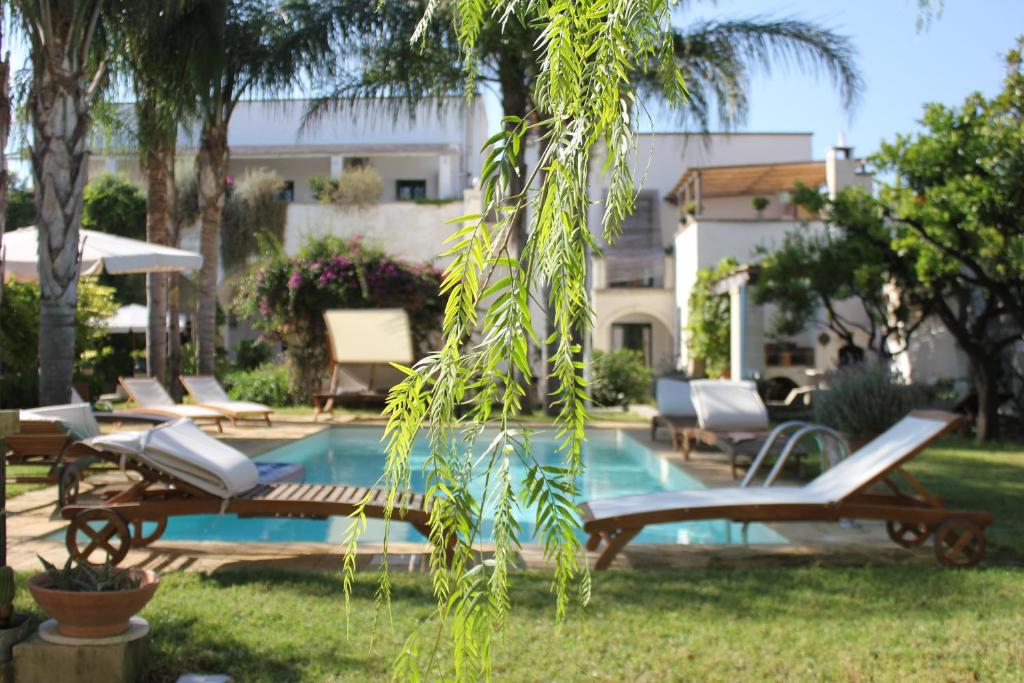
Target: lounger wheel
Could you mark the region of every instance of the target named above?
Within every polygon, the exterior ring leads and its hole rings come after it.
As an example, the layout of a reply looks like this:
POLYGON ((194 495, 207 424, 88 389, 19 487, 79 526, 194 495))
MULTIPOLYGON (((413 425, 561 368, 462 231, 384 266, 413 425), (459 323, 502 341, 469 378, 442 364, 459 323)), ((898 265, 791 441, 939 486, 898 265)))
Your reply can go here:
POLYGON ((987 544, 983 528, 971 519, 954 517, 946 520, 939 525, 934 536, 934 549, 936 557, 940 564, 949 567, 971 567, 977 564, 982 558, 985 552, 987 544))
POLYGON ((113 565, 119 564, 126 556, 131 546, 131 537, 126 520, 117 512, 107 508, 88 508, 78 513, 70 522, 66 535, 66 546, 71 556, 76 560, 90 564, 99 565, 108 562, 113 565))
POLYGON ((168 519, 164 516, 154 520, 141 520, 135 519, 130 522, 131 534, 131 547, 136 548, 140 548, 145 547, 157 541, 165 531, 168 519), (157 526, 150 534, 144 534, 144 524, 150 522, 155 522, 157 526))
POLYGON ((60 487, 62 504, 71 504, 75 503, 80 492, 80 486, 82 479, 82 474, 78 470, 70 469, 65 469, 61 475, 61 482, 60 487))
POLYGON ((922 523, 912 523, 897 521, 886 521, 886 530, 891 540, 902 547, 909 548, 920 545, 925 542, 932 530, 930 527, 922 523))

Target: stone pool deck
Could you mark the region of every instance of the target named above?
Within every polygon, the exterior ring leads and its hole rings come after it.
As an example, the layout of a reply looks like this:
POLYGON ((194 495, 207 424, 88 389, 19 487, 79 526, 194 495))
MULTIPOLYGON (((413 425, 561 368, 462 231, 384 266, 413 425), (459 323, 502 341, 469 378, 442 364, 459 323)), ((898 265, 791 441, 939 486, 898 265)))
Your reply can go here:
MULTIPOLYGON (((926 564, 934 561, 930 543, 911 551, 897 547, 888 538, 881 523, 860 522, 849 528, 827 523, 794 523, 770 525, 792 542, 786 545, 628 545, 615 560, 612 569, 665 569, 789 565, 818 563, 828 565, 902 564, 926 564)), ((247 568, 274 568, 308 571, 340 571, 344 555, 340 546, 319 543, 287 544, 159 541, 148 548, 131 550, 125 563, 164 572, 179 570, 208 571, 247 568)), ((57 487, 48 487, 14 497, 8 501, 8 564, 19 571, 39 570, 38 554, 60 564, 68 557, 63 541, 46 540, 47 536, 63 529, 67 523, 54 515, 57 487)), ((332 422, 312 423, 309 418, 283 417, 270 428, 254 425, 226 426, 222 439, 253 457, 331 426, 349 424, 368 425, 383 424, 378 421, 340 416, 332 422)), ((695 452, 688 463, 671 449, 663 432, 658 442, 651 442, 649 429, 638 423, 595 422, 594 428, 621 429, 710 487, 733 485, 727 462, 714 452, 695 452)), ((429 546, 421 543, 392 543, 389 555, 389 567, 405 571, 426 571, 429 546)), ((381 563, 381 544, 360 544, 358 567, 372 569, 381 563)), ((540 569, 546 566, 539 546, 524 546, 519 562, 523 568, 540 569)), ((96 484, 122 475, 106 474, 88 479, 86 484, 96 484)), ((491 549, 481 545, 484 554, 491 549)), ((84 496, 89 486, 83 485, 84 496)))

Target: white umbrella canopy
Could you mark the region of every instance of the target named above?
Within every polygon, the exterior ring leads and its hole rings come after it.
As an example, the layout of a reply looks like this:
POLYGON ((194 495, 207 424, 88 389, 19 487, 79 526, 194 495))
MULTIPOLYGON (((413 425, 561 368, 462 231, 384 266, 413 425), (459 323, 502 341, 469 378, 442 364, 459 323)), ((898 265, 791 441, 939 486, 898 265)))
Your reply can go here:
MULTIPOLYGON (((116 314, 105 322, 105 328, 109 334, 122 334, 136 332, 146 332, 148 327, 149 313, 147 306, 136 304, 128 304, 117 309, 116 314)), ((179 323, 183 328, 188 320, 182 314, 179 318, 179 323)))
MULTIPOLYGON (((104 270, 111 274, 148 273, 153 272, 186 272, 200 269, 203 258, 197 253, 96 231, 80 230, 79 243, 82 252, 81 275, 95 275, 104 270)), ((38 279, 37 265, 38 259, 38 233, 36 227, 27 227, 5 233, 3 237, 3 259, 4 277, 23 282, 32 282, 38 279)))

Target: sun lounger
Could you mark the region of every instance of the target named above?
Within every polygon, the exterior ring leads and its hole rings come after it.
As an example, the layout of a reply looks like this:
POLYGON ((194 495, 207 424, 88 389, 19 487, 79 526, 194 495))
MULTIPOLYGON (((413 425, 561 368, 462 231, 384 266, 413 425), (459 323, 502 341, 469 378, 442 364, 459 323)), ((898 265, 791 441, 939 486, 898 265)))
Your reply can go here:
POLYGON ((214 410, 227 416, 234 427, 238 419, 251 419, 264 420, 268 426, 271 426, 270 416, 273 411, 270 407, 252 402, 231 400, 217 380, 211 376, 181 376, 180 380, 196 405, 214 410))
POLYGON ((59 499, 62 501, 76 497, 83 467, 65 472, 65 466, 70 462, 65 456, 69 445, 81 440, 95 437, 100 434, 99 422, 122 422, 127 417, 133 421, 151 424, 160 424, 172 418, 143 414, 126 416, 94 412, 89 404, 84 402, 21 410, 19 414, 19 431, 6 437, 6 460, 8 465, 27 465, 44 466, 48 468, 45 474, 7 474, 7 483, 60 483, 59 499), (73 476, 62 477, 62 472, 73 476))
POLYGON ((156 378, 135 377, 131 378, 122 377, 118 380, 129 397, 129 401, 135 406, 118 411, 114 414, 142 413, 164 415, 196 421, 211 421, 216 424, 218 431, 223 431, 221 422, 226 415, 213 409, 196 405, 184 404, 176 404, 156 378))
MULTIPOLYGON (((357 486, 294 483, 278 484, 260 483, 258 469, 248 457, 202 431, 192 423, 179 420, 146 432, 104 435, 73 446, 78 452, 113 462, 122 462, 141 479, 97 506, 67 505, 60 514, 71 522, 65 539, 72 556, 89 561, 104 561, 97 554, 117 565, 132 547, 143 547, 155 541, 163 532, 168 516, 230 513, 243 517, 325 518, 348 515, 365 502, 363 510, 367 517, 383 517, 387 508, 388 491, 357 486), (156 522, 156 529, 148 532, 142 527, 145 522, 156 522)), ((409 523, 429 538, 430 499, 408 492, 400 497, 393 512, 394 519, 409 523)))
POLYGON ((328 391, 313 395, 314 421, 323 411, 333 416, 334 405, 341 400, 370 400, 384 402, 387 392, 380 392, 375 385, 378 366, 393 362, 409 365, 414 361, 413 343, 408 316, 404 309, 337 309, 323 312, 328 337, 331 377, 328 391), (369 375, 365 382, 359 379, 354 371, 357 366, 369 366, 369 375))
MULTIPOLYGON (((683 455, 687 460, 694 444, 698 442, 718 449, 728 456, 733 478, 738 478, 738 468, 741 461, 753 461, 772 430, 767 409, 758 392, 755 382, 726 380, 695 380, 690 383, 692 400, 697 414, 697 427, 683 430, 683 455)), ((803 450, 798 450, 792 455, 798 467, 802 465, 803 450)))
POLYGON ((993 519, 989 513, 948 509, 902 468, 906 462, 956 425, 960 416, 934 411, 919 411, 910 414, 893 427, 803 487, 735 487, 662 492, 592 501, 581 506, 583 528, 589 536, 587 547, 592 552, 605 545, 594 565, 595 569, 606 569, 620 550, 647 525, 709 519, 724 519, 740 522, 835 521, 842 519, 873 519, 886 521, 890 539, 905 547, 919 545, 932 535, 936 559, 945 566, 972 566, 982 558, 986 545, 984 529, 993 519), (894 479, 898 473, 911 490, 905 492, 894 479), (875 484, 884 484, 888 492, 868 491, 875 484))
POLYGON ((698 426, 697 414, 691 395, 690 382, 668 378, 659 378, 656 383, 655 392, 658 414, 652 418, 651 427, 651 437, 652 441, 656 439, 657 430, 661 427, 668 429, 672 440, 673 449, 682 450, 687 437, 687 432, 695 430, 698 426))

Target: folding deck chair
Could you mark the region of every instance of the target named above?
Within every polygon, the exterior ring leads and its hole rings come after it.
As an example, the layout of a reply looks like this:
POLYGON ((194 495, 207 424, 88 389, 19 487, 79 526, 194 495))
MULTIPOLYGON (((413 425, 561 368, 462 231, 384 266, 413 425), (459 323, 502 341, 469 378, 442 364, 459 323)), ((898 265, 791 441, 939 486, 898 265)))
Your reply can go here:
POLYGON ((122 464, 140 479, 98 505, 66 505, 60 513, 70 522, 65 539, 71 556, 90 563, 104 558, 117 565, 132 547, 144 547, 156 541, 164 531, 168 517, 203 514, 234 514, 240 517, 297 518, 321 519, 348 515, 361 506, 366 517, 383 518, 390 507, 394 519, 405 521, 429 538, 431 501, 420 494, 407 492, 390 502, 388 490, 356 486, 295 483, 261 483, 257 466, 243 454, 209 435, 190 422, 182 419, 145 432, 104 435, 72 446, 77 454, 122 464), (145 522, 156 522, 156 528, 148 533, 142 528, 145 522))
POLYGON ((221 421, 226 417, 223 413, 213 409, 196 405, 176 404, 157 379, 146 377, 122 377, 118 380, 129 397, 130 403, 137 404, 133 407, 126 408, 114 413, 123 415, 138 413, 155 414, 198 421, 211 421, 216 424, 218 431, 223 432, 221 421))
POLYGON ((402 308, 388 309, 338 309, 325 311, 323 315, 328 337, 331 378, 328 391, 313 394, 314 420, 324 411, 333 417, 334 406, 339 401, 349 399, 384 401, 386 394, 377 392, 376 381, 377 366, 392 362, 410 365, 414 360, 414 354, 411 329, 407 313, 402 308), (368 366, 368 377, 365 382, 356 376, 356 366, 368 366))
POLYGON ((940 564, 947 566, 973 566, 982 559, 986 546, 984 528, 993 521, 990 513, 949 509, 903 469, 904 464, 959 423, 960 416, 938 411, 914 411, 887 431, 804 486, 765 486, 669 491, 591 501, 580 506, 584 530, 589 536, 587 547, 591 552, 603 547, 594 564, 595 569, 606 569, 625 545, 650 524, 724 518, 737 522, 836 521, 843 519, 884 519, 890 539, 904 547, 917 546, 933 536, 934 553, 940 564), (894 481, 898 474, 911 489, 906 492, 894 481), (876 483, 889 489, 885 493, 871 490, 876 483))
POLYGON ((268 406, 252 402, 231 400, 215 377, 209 376, 183 376, 179 379, 192 399, 195 405, 216 411, 229 418, 233 427, 241 419, 249 419, 264 420, 267 426, 271 426, 270 414, 274 411, 268 406))

